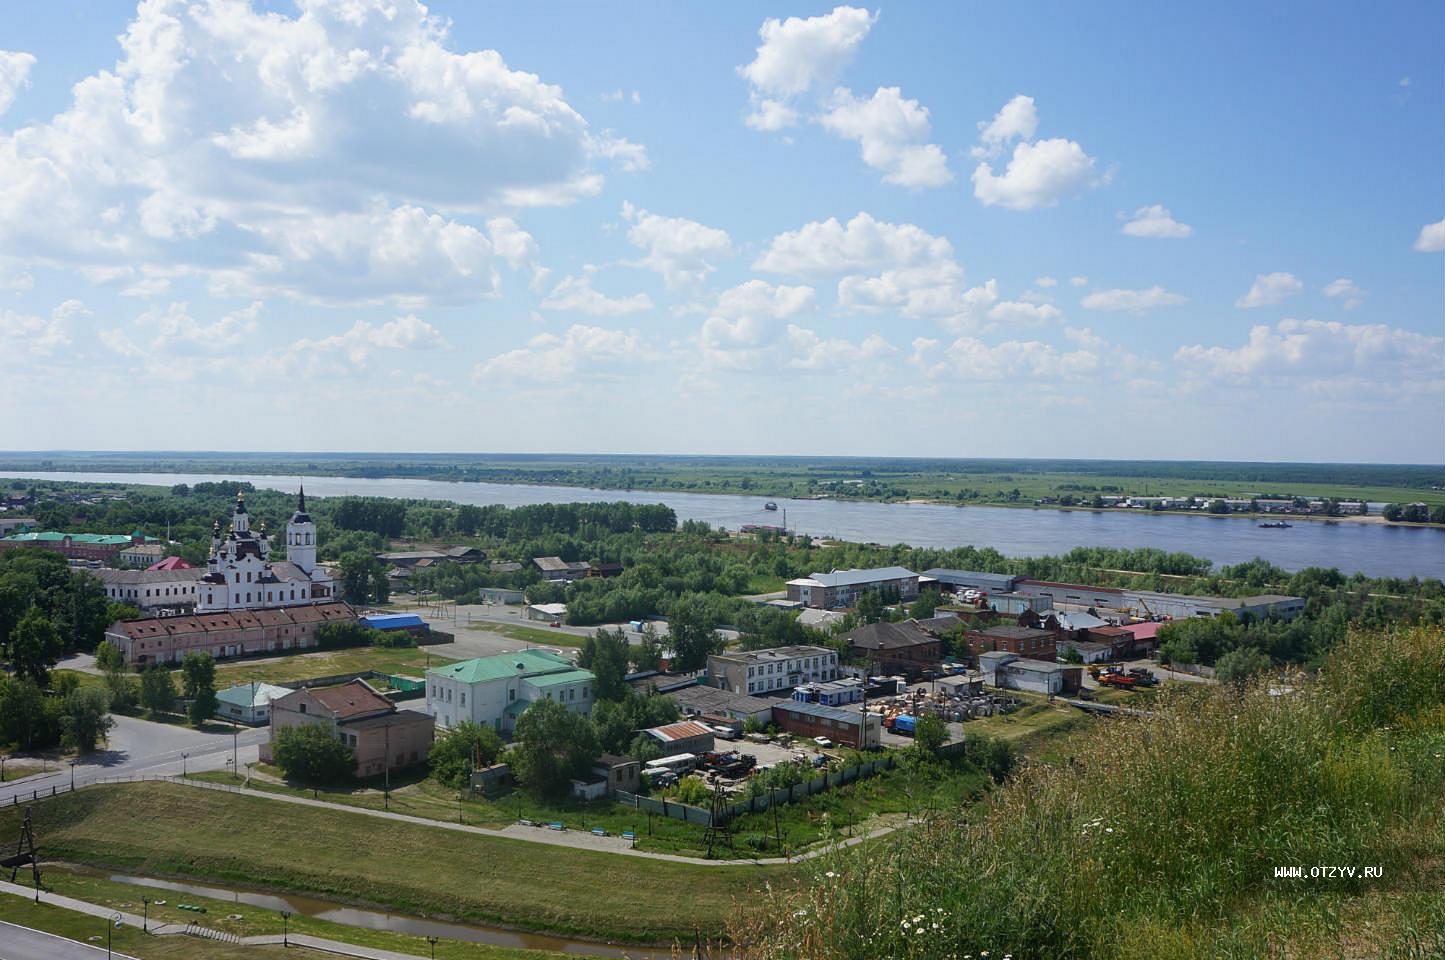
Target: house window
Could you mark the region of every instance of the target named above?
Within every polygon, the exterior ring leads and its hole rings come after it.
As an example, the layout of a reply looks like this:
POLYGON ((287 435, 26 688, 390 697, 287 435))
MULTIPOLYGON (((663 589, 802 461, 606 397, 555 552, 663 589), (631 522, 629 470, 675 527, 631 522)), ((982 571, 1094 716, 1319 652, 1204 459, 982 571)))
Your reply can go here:
POLYGON ((299 704, 299 712, 303 714, 307 714, 307 704, 303 702, 304 703, 299 704))
POLYGON ((461 692, 459 699, 459 706, 466 707, 465 692, 461 692))
POLYGON ((513 702, 516 698, 516 689, 508 689, 508 702, 513 702))

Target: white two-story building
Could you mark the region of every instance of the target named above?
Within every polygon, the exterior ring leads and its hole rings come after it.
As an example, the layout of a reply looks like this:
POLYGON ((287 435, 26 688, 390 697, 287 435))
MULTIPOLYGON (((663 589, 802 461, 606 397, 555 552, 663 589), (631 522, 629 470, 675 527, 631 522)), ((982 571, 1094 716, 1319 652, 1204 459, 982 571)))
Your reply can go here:
POLYGON ((464 661, 428 670, 426 677, 427 710, 439 727, 450 728, 466 720, 488 726, 501 733, 509 734, 514 730, 516 719, 532 703, 545 699, 554 700, 573 712, 589 714, 594 698, 595 675, 550 652, 532 649, 464 661))
POLYGON ((710 655, 708 662, 708 684, 737 694, 758 695, 790 690, 802 684, 830 682, 839 678, 837 653, 829 648, 805 645, 710 655))

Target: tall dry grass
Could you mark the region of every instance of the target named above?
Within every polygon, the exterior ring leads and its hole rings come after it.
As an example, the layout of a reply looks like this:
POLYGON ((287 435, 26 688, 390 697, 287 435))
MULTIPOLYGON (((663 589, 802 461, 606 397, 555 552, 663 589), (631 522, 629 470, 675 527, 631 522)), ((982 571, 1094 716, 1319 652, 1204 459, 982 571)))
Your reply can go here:
POLYGON ((809 884, 776 893, 766 905, 742 913, 732 932, 748 956, 766 960, 944 960, 967 957, 1049 958, 1257 956, 1261 945, 1288 939, 1292 911, 1321 892, 1363 891, 1366 880, 1279 881, 1275 866, 1349 865, 1382 867, 1392 879, 1413 868, 1422 848, 1445 850, 1440 832, 1445 746, 1445 636, 1439 629, 1403 628, 1350 636, 1315 678, 1299 675, 1253 684, 1242 693, 1220 688, 1173 690, 1158 698, 1154 717, 1103 723, 1074 764, 1028 767, 983 806, 937 818, 883 845, 837 852, 819 865, 809 884))

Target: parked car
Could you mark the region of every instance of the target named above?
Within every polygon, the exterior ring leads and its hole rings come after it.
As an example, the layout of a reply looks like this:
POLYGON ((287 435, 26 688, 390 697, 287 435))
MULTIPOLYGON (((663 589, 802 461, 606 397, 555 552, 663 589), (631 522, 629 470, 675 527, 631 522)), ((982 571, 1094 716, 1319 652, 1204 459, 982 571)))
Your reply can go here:
POLYGON ((830 738, 822 736, 818 736, 813 738, 814 743, 821 748, 830 748, 834 745, 832 740, 830 738))
POLYGON ((549 623, 549 627, 557 628, 561 627, 561 620, 554 620, 549 623))

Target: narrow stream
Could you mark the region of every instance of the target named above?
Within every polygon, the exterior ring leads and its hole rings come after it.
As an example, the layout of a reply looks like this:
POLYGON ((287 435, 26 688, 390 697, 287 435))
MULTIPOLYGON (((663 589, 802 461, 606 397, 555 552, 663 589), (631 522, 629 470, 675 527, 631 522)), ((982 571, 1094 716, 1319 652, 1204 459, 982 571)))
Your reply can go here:
MULTIPOLYGON (((420 936, 428 936, 511 948, 548 951, 569 955, 637 960, 668 960, 675 955, 670 949, 626 946, 476 925, 442 921, 346 906, 314 897, 291 894, 268 894, 131 875, 102 874, 114 882, 165 890, 239 904, 274 912, 282 911, 348 926, 420 936)), ((91 872, 69 868, 73 873, 91 872)))

